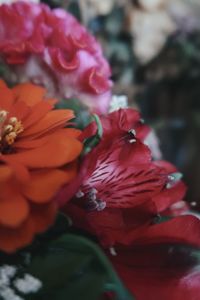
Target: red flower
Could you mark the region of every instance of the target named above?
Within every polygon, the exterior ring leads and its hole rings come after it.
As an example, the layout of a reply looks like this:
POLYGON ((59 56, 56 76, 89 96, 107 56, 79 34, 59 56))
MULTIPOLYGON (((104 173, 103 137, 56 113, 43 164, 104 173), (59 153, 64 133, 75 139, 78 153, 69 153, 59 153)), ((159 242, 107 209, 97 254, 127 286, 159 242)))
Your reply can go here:
MULTIPOLYGON (((101 124, 103 128, 103 139, 108 138, 108 139, 112 138, 113 135, 124 140, 125 140, 125 135, 126 137, 129 132, 129 137, 134 137, 135 133, 137 136, 137 138, 143 141, 147 136, 151 130, 149 126, 143 124, 143 120, 141 118, 140 114, 137 110, 130 108, 126 108, 124 109, 120 109, 113 112, 108 115, 104 116, 101 116, 100 121, 101 119, 101 124)), ((93 122, 89 124, 89 125, 84 131, 82 134, 82 139, 83 139, 95 134, 97 129, 95 124, 97 123, 93 122)))
POLYGON ((10 5, 0 5, 0 55, 13 71, 13 77, 22 81, 31 80, 36 83, 42 84, 47 87, 47 90, 61 97, 78 97, 85 103, 91 107, 101 112, 106 112, 109 104, 111 81, 109 80, 110 74, 110 69, 108 63, 103 57, 101 47, 97 42, 73 16, 61 9, 50 10, 47 5, 18 1, 10 5))
MULTIPOLYGON (((139 114, 134 110, 123 110, 110 114, 107 118, 103 117, 102 122, 104 133, 101 141, 85 158, 82 164, 82 174, 80 180, 80 189, 73 201, 68 202, 65 208, 66 213, 72 218, 74 225, 87 230, 96 235, 105 246, 111 246, 117 242, 128 244, 138 230, 152 223, 156 215, 164 211, 172 204, 181 200, 185 192, 185 185, 178 179, 180 179, 174 167, 164 162, 152 162, 150 150, 143 143, 141 139, 144 139, 146 128, 141 124, 139 114)), ((64 189, 58 200, 61 203, 67 200, 67 196, 64 189)), ((83 135, 88 135, 88 127, 83 135)), ((90 127, 93 132, 92 124, 90 127)))
POLYGON ((177 217, 170 221, 148 227, 143 233, 139 233, 128 247, 124 246, 116 246, 114 254, 109 256, 117 271, 120 277, 127 287, 133 294, 137 300, 190 300, 199 300, 200 286, 200 270, 198 266, 199 262, 200 238, 200 221, 196 218, 192 216, 177 217))

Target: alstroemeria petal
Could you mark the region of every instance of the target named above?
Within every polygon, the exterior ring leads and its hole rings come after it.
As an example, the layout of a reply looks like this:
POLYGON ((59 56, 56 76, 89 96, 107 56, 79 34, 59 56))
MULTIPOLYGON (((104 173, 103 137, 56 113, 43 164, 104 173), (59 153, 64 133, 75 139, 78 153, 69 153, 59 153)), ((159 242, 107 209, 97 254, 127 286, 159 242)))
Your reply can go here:
POLYGON ((200 220, 193 216, 189 215, 185 215, 183 216, 179 216, 169 221, 163 222, 163 223, 150 226, 141 234, 141 232, 134 240, 134 244, 147 244, 155 242, 159 243, 166 242, 188 243, 194 246, 200 246, 200 220))
POLYGON ((117 256, 110 256, 110 257, 121 278, 129 289, 138 300, 146 300, 147 298, 151 300, 158 300, 162 299, 167 300, 171 299, 174 300, 197 300, 196 293, 200 291, 199 282, 200 278, 199 261, 197 252, 199 252, 200 238, 200 220, 192 216, 182 216, 161 224, 149 227, 140 238, 138 234, 138 239, 134 239, 130 245, 125 247, 122 246, 116 247, 117 256))
POLYGON ((152 198, 157 208, 158 212, 162 212, 173 204, 182 200, 184 197, 187 189, 185 184, 181 181, 177 183, 176 184, 173 188, 169 189, 165 189, 159 194, 152 198))

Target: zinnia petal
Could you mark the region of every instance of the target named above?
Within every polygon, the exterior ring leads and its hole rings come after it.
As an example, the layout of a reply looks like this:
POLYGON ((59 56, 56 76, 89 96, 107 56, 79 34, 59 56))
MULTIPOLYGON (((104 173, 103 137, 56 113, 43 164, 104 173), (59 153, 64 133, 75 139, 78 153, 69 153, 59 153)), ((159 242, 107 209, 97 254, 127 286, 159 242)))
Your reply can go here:
POLYGON ((4 227, 0 226, 0 249, 8 253, 13 253, 18 249, 31 243, 34 235, 34 227, 32 222, 29 217, 24 223, 22 223, 20 227, 14 228, 4 227))
POLYGON ((18 99, 16 100, 24 102, 29 106, 34 106, 35 104, 40 102, 44 97, 46 93, 46 90, 43 88, 39 86, 36 86, 30 83, 23 83, 14 87, 12 90, 14 94, 14 96, 18 99))
MULTIPOLYGON (((25 221, 28 216, 29 210, 29 206, 26 200, 20 194, 16 194, 11 191, 9 192, 11 193, 7 193, 8 198, 0 199, 0 223, 4 225, 13 228, 11 227, 16 227, 20 225, 23 221, 25 221)), ((12 189, 12 186, 9 188, 12 189)))
POLYGON ((3 165, 1 165, 0 168, 0 182, 3 182, 9 179, 9 178, 12 174, 12 170, 9 166, 3 165))
MULTIPOLYGON (((70 119, 74 118, 74 114, 73 111, 69 110, 65 109, 67 110, 59 110, 51 111, 42 118, 39 122, 35 122, 35 124, 33 125, 22 134, 22 136, 33 135, 41 135, 47 132, 48 131, 61 128, 66 125, 67 121, 72 120, 70 119)), ((26 126, 28 125, 25 122, 26 126)))
POLYGON ((31 181, 27 184, 22 189, 23 194, 32 201, 36 203, 43 203, 51 201, 52 198, 61 186, 61 185, 65 184, 75 176, 76 172, 76 168, 75 167, 73 172, 62 171, 58 169, 54 169, 46 171, 41 171, 33 173, 32 172, 31 181))
POLYGON ((7 155, 7 159, 11 162, 16 161, 30 168, 41 168, 58 167, 70 162, 74 160, 80 153, 82 149, 82 144, 75 139, 68 137, 65 133, 65 129, 59 131, 52 135, 50 140, 39 148, 33 149, 20 153, 7 155))
POLYGON ((0 92, 2 93, 0 99, 0 164, 0 186, 1 190, 0 201, 0 250, 8 252, 13 252, 31 242, 35 234, 44 231, 54 222, 57 211, 57 206, 54 201, 55 195, 63 185, 67 183, 75 177, 77 170, 77 159, 82 149, 82 144, 78 139, 80 131, 73 128, 64 128, 68 125, 67 121, 74 117, 73 111, 69 110, 52 111, 55 101, 54 99, 44 99, 46 92, 43 88, 28 83, 19 85, 11 90, 2 82, 0 82, 0 92), (15 237, 19 235, 19 239, 15 237))

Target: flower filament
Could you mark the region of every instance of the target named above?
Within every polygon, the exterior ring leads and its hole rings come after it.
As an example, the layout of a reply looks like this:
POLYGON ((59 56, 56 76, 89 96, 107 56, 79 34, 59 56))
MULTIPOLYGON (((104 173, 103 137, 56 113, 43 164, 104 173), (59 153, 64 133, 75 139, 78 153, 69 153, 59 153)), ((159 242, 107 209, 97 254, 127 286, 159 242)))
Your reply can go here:
POLYGON ((23 133, 24 128, 21 122, 16 117, 12 117, 8 119, 8 112, 4 110, 0 110, 0 152, 3 153, 13 144, 17 137, 22 131, 23 133))

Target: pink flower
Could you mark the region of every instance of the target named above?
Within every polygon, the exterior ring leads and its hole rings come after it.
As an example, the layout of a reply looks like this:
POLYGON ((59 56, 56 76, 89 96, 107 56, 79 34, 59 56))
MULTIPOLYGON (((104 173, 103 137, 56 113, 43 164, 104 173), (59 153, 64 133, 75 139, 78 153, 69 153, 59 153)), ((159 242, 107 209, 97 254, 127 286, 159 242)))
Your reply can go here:
POLYGON ((21 1, 17 1, 16 3, 0 6, 0 55, 2 60, 10 66, 14 79, 22 81, 31 80, 36 83, 44 85, 51 93, 61 97, 77 97, 92 108, 100 112, 106 112, 109 106, 111 82, 109 79, 110 75, 110 69, 108 64, 102 54, 101 48, 93 36, 89 34, 85 28, 71 15, 62 9, 56 9, 52 10, 47 6, 43 4, 30 3, 21 1))
MULTIPOLYGON (((143 142, 145 138, 145 132, 148 132, 147 127, 141 123, 139 113, 131 108, 124 110, 120 110, 102 118, 102 124, 104 131, 102 139, 98 145, 86 156, 82 163, 81 176, 76 182, 75 185, 79 182, 79 190, 74 199, 66 204, 64 210, 72 219, 75 226, 85 229, 98 237, 101 243, 105 246, 111 246, 116 243, 129 244, 135 233, 152 223, 157 215, 163 212, 170 206, 183 198, 185 191, 185 186, 180 180, 180 176, 175 167, 168 163, 162 161, 154 162, 151 158, 151 153, 149 149, 143 142)), ((57 200, 62 204, 69 199, 64 189, 57 200)), ((92 124, 84 131, 83 136, 88 136, 90 131, 94 133, 94 125, 92 124)), ((67 187, 67 194, 71 189, 67 187)))

